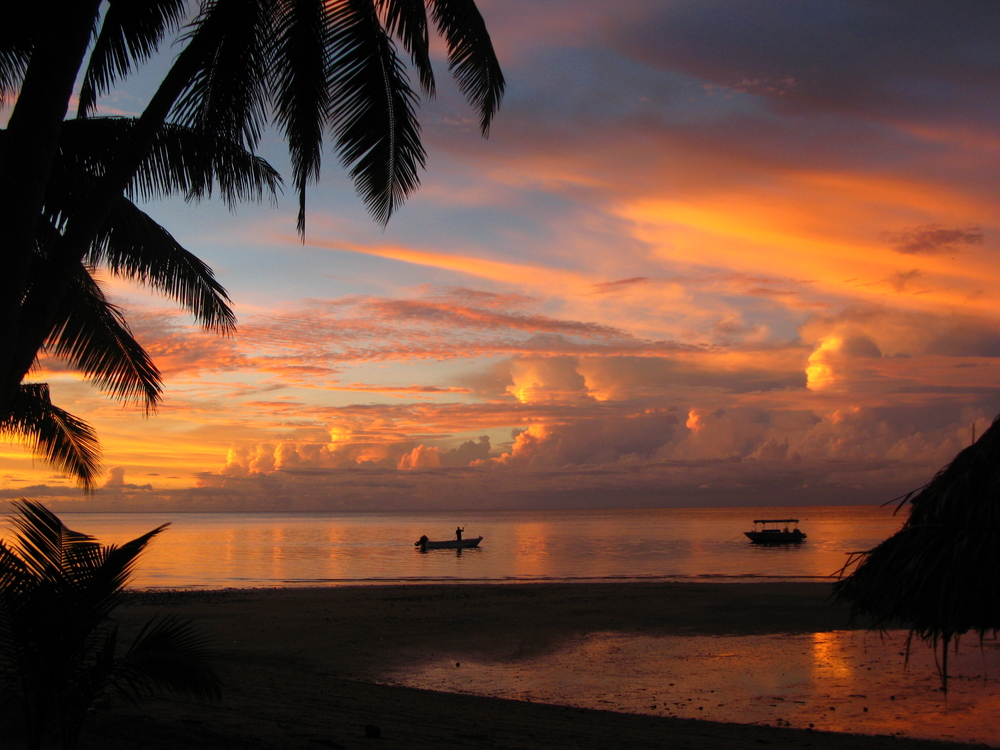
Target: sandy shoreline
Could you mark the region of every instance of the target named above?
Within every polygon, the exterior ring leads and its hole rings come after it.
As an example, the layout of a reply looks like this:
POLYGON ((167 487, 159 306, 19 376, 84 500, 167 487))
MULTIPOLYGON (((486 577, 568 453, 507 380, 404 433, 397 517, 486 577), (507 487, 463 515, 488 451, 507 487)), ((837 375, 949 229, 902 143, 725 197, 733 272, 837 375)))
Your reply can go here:
POLYGON ((158 701, 141 711, 124 705, 97 713, 85 734, 83 748, 198 748, 437 747, 456 744, 485 748, 689 748, 701 750, 768 745, 791 748, 918 748, 972 747, 889 737, 870 737, 606 712, 432 692, 370 683, 389 670, 420 666, 433 656, 461 659, 518 660, 549 653, 572 637, 608 630, 647 635, 734 635, 825 632, 863 626, 849 621, 846 610, 829 605, 829 583, 677 583, 575 584, 439 585, 137 593, 120 612, 127 629, 155 614, 191 617, 217 642, 228 669, 226 692, 221 704, 203 705, 179 701, 158 701), (379 740, 365 737, 367 723, 381 728, 379 740))

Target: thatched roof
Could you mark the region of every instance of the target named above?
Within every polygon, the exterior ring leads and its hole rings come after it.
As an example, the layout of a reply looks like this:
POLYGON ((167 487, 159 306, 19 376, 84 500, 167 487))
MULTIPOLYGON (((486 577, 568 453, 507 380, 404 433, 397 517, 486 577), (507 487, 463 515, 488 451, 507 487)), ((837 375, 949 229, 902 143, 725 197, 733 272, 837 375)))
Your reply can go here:
POLYGON ((976 443, 960 452, 955 459, 922 488, 901 499, 911 503, 910 516, 900 531, 863 555, 854 572, 834 585, 836 599, 851 603, 854 614, 870 617, 876 627, 908 627, 914 634, 936 646, 939 640, 946 646, 954 638, 971 631, 982 635, 1000 630, 1000 416, 976 443))

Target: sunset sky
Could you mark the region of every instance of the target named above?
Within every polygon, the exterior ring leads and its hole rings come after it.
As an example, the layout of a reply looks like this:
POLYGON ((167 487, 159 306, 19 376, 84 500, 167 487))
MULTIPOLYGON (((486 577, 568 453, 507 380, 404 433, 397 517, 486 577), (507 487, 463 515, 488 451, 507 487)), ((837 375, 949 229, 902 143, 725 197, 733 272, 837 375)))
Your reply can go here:
MULTIPOLYGON (((880 503, 924 483, 1000 411, 1000 4, 992 0, 758 0, 479 0, 509 86, 487 142, 450 79, 437 44, 438 98, 419 109, 429 157, 421 188, 384 229, 373 223, 331 151, 320 184, 310 191, 305 244, 295 237, 296 198, 288 188, 276 207, 245 205, 231 214, 220 201, 155 203, 145 208, 188 248, 211 265, 234 301, 240 327, 232 339, 201 332, 170 302, 108 277, 100 277, 165 375, 165 401, 152 418, 121 406, 48 359, 34 376, 51 384, 55 403, 93 423, 104 443, 106 486, 91 498, 15 444, 0 447, 0 495, 99 509, 355 509, 580 507, 880 503)), ((167 46, 161 59, 102 101, 104 114, 137 114, 174 54, 167 46)), ((272 132, 260 152, 288 176, 283 144, 272 132)))

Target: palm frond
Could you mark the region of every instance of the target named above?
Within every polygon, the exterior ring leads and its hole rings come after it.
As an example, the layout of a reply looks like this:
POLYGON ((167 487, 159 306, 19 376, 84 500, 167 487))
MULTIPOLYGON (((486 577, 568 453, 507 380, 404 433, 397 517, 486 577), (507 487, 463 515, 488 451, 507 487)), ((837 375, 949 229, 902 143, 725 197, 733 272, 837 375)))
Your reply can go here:
POLYGON ((146 624, 126 653, 115 665, 113 684, 121 695, 132 702, 160 694, 165 690, 175 694, 203 700, 218 700, 221 696, 221 687, 215 655, 210 641, 198 633, 189 621, 169 616, 146 624))
POLYGON ((294 0, 278 4, 275 22, 273 47, 271 55, 273 59, 274 119, 286 138, 291 158, 294 182, 299 196, 297 228, 300 235, 304 235, 306 187, 308 183, 319 179, 324 129, 330 114, 331 104, 328 57, 328 45, 331 33, 325 0, 294 0))
MULTIPOLYGON (((89 663, 82 670, 76 665, 72 688, 62 698, 62 733, 64 738, 74 738, 78 736, 89 711, 97 698, 108 686, 114 671, 118 641, 118 623, 111 622, 89 635, 89 663)), ((71 742, 65 742, 67 747, 72 747, 71 742)))
POLYGON ((140 556, 151 541, 168 527, 170 523, 165 523, 122 545, 97 546, 88 558, 79 557, 73 561, 73 573, 76 577, 80 613, 76 616, 95 628, 118 605, 121 592, 133 575, 140 556))
POLYGON ((267 83, 271 75, 269 67, 275 3, 268 0, 206 0, 185 37, 189 42, 196 34, 204 43, 197 48, 205 51, 184 92, 174 106, 172 121, 206 132, 215 133, 253 148, 258 142, 267 119, 267 83))
POLYGON ((148 412, 154 409, 162 393, 162 381, 158 370, 147 353, 133 338, 121 310, 108 301, 97 283, 81 265, 73 278, 57 314, 54 330, 46 342, 45 349, 55 355, 66 360, 114 398, 127 401, 139 401, 148 412))
POLYGON ((0 540, 0 682, 11 683, 18 678, 17 672, 20 659, 20 645, 18 641, 16 619, 21 609, 19 605, 19 595, 29 586, 32 579, 24 562, 4 540, 0 540))
POLYGON ((93 46, 79 97, 78 116, 85 117, 95 109, 97 97, 110 90, 116 80, 126 77, 136 65, 146 61, 157 49, 164 35, 177 28, 184 18, 186 0, 147 0, 143 2, 130 2, 118 0, 111 3, 102 21, 100 31, 93 46))
POLYGON ((281 188, 280 174, 264 160, 243 147, 239 141, 210 130, 197 130, 169 123, 161 129, 147 156, 136 175, 127 195, 147 200, 162 196, 168 191, 184 193, 189 201, 212 196, 213 184, 217 185, 221 196, 230 208, 243 201, 261 201, 266 192, 273 198, 281 188))
POLYGON ((418 169, 424 167, 426 155, 419 136, 419 125, 415 116, 416 97, 410 86, 394 45, 381 25, 372 5, 364 0, 346 0, 330 8, 333 31, 331 46, 336 52, 333 67, 334 102, 332 122, 342 163, 348 167, 357 189, 376 221, 385 224, 394 211, 419 184, 418 169))
POLYGON ((34 44, 34 39, 40 28, 40 18, 44 12, 41 6, 35 3, 12 3, 4 8, 3 21, 0 25, 0 105, 7 103, 9 99, 19 88, 23 80, 34 44))
POLYGON ((383 18, 387 32, 400 40, 404 48, 411 56, 412 63, 417 70, 420 83, 426 94, 433 97, 436 89, 434 76, 429 55, 429 37, 426 7, 423 0, 376 0, 379 13, 383 18))
POLYGON ((481 133, 488 136, 491 121, 500 106, 505 87, 505 81, 484 21, 473 0, 429 0, 433 17, 448 46, 449 67, 470 104, 479 112, 481 133))
POLYGON ((16 541, 12 550, 23 564, 25 571, 35 578, 35 582, 59 583, 65 580, 67 571, 72 568, 75 560, 92 558, 99 545, 92 536, 71 530, 54 514, 38 502, 19 500, 12 502, 14 511, 7 520, 16 534, 16 541))
POLYGON ((129 697, 140 698, 165 690, 214 699, 220 690, 210 646, 186 623, 175 620, 148 623, 123 659, 117 657, 118 627, 111 617, 139 556, 151 540, 165 529, 166 523, 121 546, 102 546, 90 536, 73 531, 40 503, 17 501, 10 521, 15 537, 12 544, 0 543, 0 671, 19 689, 30 746, 38 746, 42 736, 61 734, 65 748, 73 746, 95 697, 125 680, 123 692, 129 697))
POLYGON ((98 439, 92 428, 85 422, 52 404, 50 399, 48 385, 43 383, 22 383, 17 391, 11 394, 7 413, 0 416, 0 434, 6 434, 27 442, 33 452, 74 477, 82 488, 88 491, 94 488, 100 465, 100 448, 98 439))
POLYGON ((14 48, 0 49, 0 105, 7 104, 12 96, 19 88, 20 84, 24 77, 30 57, 30 50, 25 47, 19 46, 14 48))
MULTIPOLYGON (((239 141, 217 132, 200 130, 176 124, 165 124, 157 132, 146 157, 141 163, 127 191, 127 196, 147 201, 179 193, 191 201, 211 196, 216 186, 230 208, 239 202, 251 200, 261 201, 266 193, 273 198, 281 187, 281 176, 264 160, 247 150, 239 141)), ((127 143, 136 122, 132 118, 100 117, 65 121, 60 142, 60 179, 65 185, 61 193, 47 195, 47 200, 57 204, 60 195, 67 199, 82 195, 95 178, 102 176, 115 161, 116 153, 127 143)))
POLYGON ((217 281, 210 267, 180 245, 170 233, 127 199, 121 198, 113 204, 105 226, 95 240, 85 261, 95 267, 103 266, 116 276, 142 284, 161 293, 185 307, 206 329, 225 335, 235 332, 236 318, 225 290, 217 281))
POLYGON ((165 523, 144 534, 119 546, 111 545, 104 548, 106 552, 105 560, 103 564, 108 570, 108 589, 112 588, 116 591, 123 587, 132 574, 139 555, 143 552, 150 542, 171 524, 165 523))
POLYGON ((58 600, 62 616, 72 619, 72 623, 57 623, 56 627, 64 629, 66 640, 82 643, 85 639, 81 633, 88 633, 104 621, 119 602, 121 591, 133 574, 137 559, 152 539, 163 531, 169 524, 164 524, 120 546, 112 545, 102 546, 92 536, 71 530, 54 514, 38 502, 20 500, 13 504, 15 512, 8 521, 17 534, 6 562, 14 562, 12 569, 22 571, 21 578, 27 589, 13 596, 27 596, 48 601, 50 608, 57 606, 51 602, 58 600), (77 635, 70 638, 70 626, 77 635))

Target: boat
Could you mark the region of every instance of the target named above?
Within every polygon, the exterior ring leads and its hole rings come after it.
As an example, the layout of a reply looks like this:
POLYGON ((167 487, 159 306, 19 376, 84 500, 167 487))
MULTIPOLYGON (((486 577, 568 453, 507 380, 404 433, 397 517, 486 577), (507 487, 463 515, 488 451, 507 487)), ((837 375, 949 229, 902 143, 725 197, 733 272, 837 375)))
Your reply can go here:
POLYGON ((482 536, 466 539, 458 540, 436 541, 429 540, 427 536, 423 536, 413 544, 415 547, 419 547, 422 552, 427 550, 438 549, 465 549, 476 548, 482 540, 482 536))
POLYGON ((793 525, 798 524, 798 519, 759 519, 753 521, 754 527, 753 531, 744 532, 745 536, 754 544, 797 544, 803 542, 807 535, 793 525))

